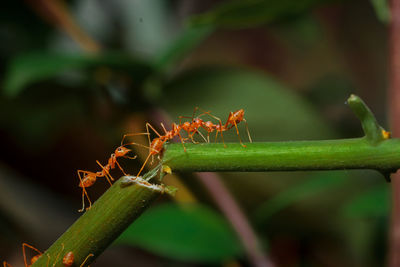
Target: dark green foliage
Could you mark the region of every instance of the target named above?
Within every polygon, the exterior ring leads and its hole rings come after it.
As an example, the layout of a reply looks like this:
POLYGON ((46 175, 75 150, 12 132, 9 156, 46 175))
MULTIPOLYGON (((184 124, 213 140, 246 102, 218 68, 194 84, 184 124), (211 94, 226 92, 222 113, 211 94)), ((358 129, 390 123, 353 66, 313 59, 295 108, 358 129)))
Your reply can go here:
MULTIPOLYGON (((44 251, 59 236, 78 215, 80 196, 76 169, 98 171, 97 158, 103 165, 119 143, 123 133, 142 130, 147 120, 157 127, 162 120, 157 112, 167 112, 176 123, 180 115, 191 116, 195 105, 208 110, 225 121, 230 111, 244 107, 252 138, 258 142, 332 139, 361 137, 362 131, 359 122, 344 103, 350 92, 360 95, 375 114, 380 125, 386 125, 387 43, 386 28, 378 19, 385 22, 390 20, 387 1, 273 0, 228 1, 209 6, 201 1, 192 6, 175 1, 123 1, 67 2, 82 28, 106 49, 95 56, 86 54, 55 25, 44 19, 23 1, 12 2, 0 21, 1 94, 0 101, 0 146, 2 150, 0 169, 0 258, 7 260, 19 255, 21 242, 29 242, 44 251), (23 177, 9 174, 8 169, 15 169, 23 177)), ((268 251, 280 266, 382 266, 385 261, 388 214, 390 207, 390 187, 376 171, 344 171, 340 172, 295 172, 223 173, 221 177, 249 218, 261 242, 268 244, 268 251)), ((158 264, 148 260, 159 260, 161 265, 217 265, 228 260, 237 260, 248 266, 248 259, 226 220, 200 203, 188 212, 174 205, 153 206, 121 238, 124 244, 145 249, 146 253, 136 250, 123 254, 118 246, 112 249, 119 257, 106 255, 97 262, 108 266, 129 266, 133 263, 158 264)), ((190 174, 181 174, 182 179, 202 203, 213 204, 207 192, 190 174)), ((121 160, 121 164, 128 173, 136 174, 141 161, 121 160)), ((105 181, 101 179, 88 192, 94 199, 106 190, 105 181)), ((236 131, 228 131, 224 136, 226 141, 238 143, 236 131)), ((248 140, 242 122, 238 127, 242 138, 248 140)), ((175 152, 183 154, 182 145, 176 144, 175 152)), ((247 150, 240 150, 245 163, 247 150)), ((118 170, 111 175, 119 178, 118 170)), ((203 142, 199 136, 195 136, 196 141, 203 142)))
POLYGON ((153 251, 165 257, 181 260, 209 263, 222 263, 238 256, 242 253, 241 245, 227 222, 219 215, 205 206, 199 205, 187 205, 166 204, 154 208, 145 213, 142 217, 129 227, 119 239, 118 243, 125 243, 139 246, 147 250, 153 251))
POLYGON ((253 27, 261 24, 262 25, 289 17, 299 15, 318 5, 334 2, 333 0, 300 0, 296 1, 288 0, 253 0, 245 1, 236 0, 232 1, 229 1, 204 14, 199 15, 193 18, 191 22, 195 25, 209 25, 230 27, 253 27))

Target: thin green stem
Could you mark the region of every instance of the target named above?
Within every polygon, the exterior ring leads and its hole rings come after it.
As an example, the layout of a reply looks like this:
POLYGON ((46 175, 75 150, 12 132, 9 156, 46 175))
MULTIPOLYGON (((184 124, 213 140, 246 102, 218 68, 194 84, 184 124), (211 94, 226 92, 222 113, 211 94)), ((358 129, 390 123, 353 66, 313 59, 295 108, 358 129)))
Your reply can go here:
POLYGON ((312 141, 271 142, 259 143, 247 143, 245 148, 238 144, 227 144, 226 148, 221 144, 185 144, 187 152, 184 152, 180 144, 167 144, 163 158, 163 164, 168 166, 174 171, 198 172, 203 171, 288 171, 313 170, 358 169, 374 169, 385 173, 392 172, 400 167, 400 139, 390 139, 383 141, 377 145, 371 145, 366 138, 351 139, 312 141))
POLYGON ((349 105, 360 119, 366 136, 362 138, 334 140, 250 143, 244 147, 239 144, 227 144, 227 148, 222 144, 185 144, 186 152, 182 149, 181 144, 170 144, 166 145, 162 161, 159 165, 148 173, 141 179, 134 179, 125 177, 117 181, 102 197, 55 242, 33 266, 63 266, 62 261, 65 254, 69 252, 74 253, 75 266, 80 266, 85 260, 85 267, 89 264, 116 238, 132 223, 153 200, 168 188, 149 184, 149 180, 156 175, 162 164, 164 173, 166 170, 195 172, 204 171, 278 171, 353 169, 374 169, 386 174, 393 172, 400 167, 400 139, 389 139, 390 135, 379 126, 370 110, 360 98, 353 95, 348 100, 349 105))
POLYGON ((400 168, 400 139, 390 139, 390 133, 384 130, 377 122, 374 115, 362 100, 357 95, 351 95, 346 102, 360 120, 365 134, 363 138, 315 141, 276 142, 254 143, 246 144, 246 148, 238 144, 229 144, 226 148, 221 144, 186 144, 186 153, 182 150, 178 144, 167 144, 163 158, 163 164, 175 171, 278 171, 321 170, 350 169, 374 169, 383 173, 388 181, 388 174, 400 168))
POLYGON ((130 177, 125 176, 118 180, 87 212, 83 215, 52 245, 31 267, 48 266, 57 266, 61 267, 65 266, 62 262, 64 256, 69 252, 73 252, 74 256, 74 266, 79 266, 87 259, 84 266, 88 266, 95 259, 144 211, 154 199, 164 192, 164 187, 150 184, 147 181, 138 179, 134 180, 130 177), (93 254, 93 256, 88 255, 93 254))

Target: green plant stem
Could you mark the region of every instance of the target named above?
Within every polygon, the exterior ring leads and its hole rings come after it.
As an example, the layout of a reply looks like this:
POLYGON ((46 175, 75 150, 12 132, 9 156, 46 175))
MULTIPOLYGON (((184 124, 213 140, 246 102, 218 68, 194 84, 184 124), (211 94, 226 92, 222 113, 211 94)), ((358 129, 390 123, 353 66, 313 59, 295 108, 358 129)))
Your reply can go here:
MULTIPOLYGON (((362 100, 353 94, 347 101, 360 120, 366 135, 362 138, 336 140, 248 143, 245 148, 239 144, 214 144, 185 144, 187 151, 183 150, 181 144, 166 144, 161 164, 165 172, 169 170, 166 165, 174 171, 280 171, 350 169, 375 169, 386 175, 400 168, 400 139, 389 139, 389 135, 377 123, 374 116, 362 100)), ((152 185, 146 182, 156 175, 161 165, 144 175, 143 180, 134 182, 126 177, 119 179, 107 192, 56 241, 33 266, 63 266, 62 259, 67 252, 74 252, 74 266, 79 266, 91 254, 85 263, 86 267, 129 226, 157 196, 164 192, 164 187, 152 185)))
POLYGON ((365 103, 356 95, 352 94, 348 99, 347 102, 355 114, 359 119, 363 128, 365 134, 365 138, 373 145, 377 144, 386 139, 383 135, 383 129, 377 122, 375 117, 371 111, 365 103))
POLYGON ((385 140, 377 145, 371 145, 364 136, 364 138, 317 141, 266 142, 264 143, 246 143, 246 147, 243 147, 239 144, 227 144, 227 148, 222 144, 185 144, 187 151, 184 151, 181 144, 167 144, 163 158, 163 164, 168 166, 174 171, 198 172, 207 171, 288 171, 311 170, 356 169, 374 169, 386 174, 394 171, 400 167, 400 139, 391 139, 385 140))
POLYGON ((179 144, 170 144, 166 145, 163 157, 163 164, 170 167, 174 171, 278 171, 321 170, 350 169, 374 169, 382 172, 389 182, 388 175, 400 168, 400 139, 390 139, 390 133, 385 131, 377 122, 374 116, 366 104, 358 96, 351 94, 347 101, 350 107, 360 120, 365 136, 361 138, 333 140, 250 143, 244 147, 239 144, 229 144, 225 147, 221 144, 186 144, 186 153, 179 144))
POLYGON ((145 181, 139 182, 133 182, 124 177, 116 182, 101 198, 97 200, 90 210, 86 211, 46 252, 32 265, 33 267, 46 266, 58 266, 63 267, 62 260, 66 253, 72 251, 74 255, 74 266, 80 266, 81 264, 89 254, 94 254, 86 260, 84 267, 88 265, 112 243, 150 204, 154 200, 163 192, 163 188, 160 186, 151 185, 145 181))

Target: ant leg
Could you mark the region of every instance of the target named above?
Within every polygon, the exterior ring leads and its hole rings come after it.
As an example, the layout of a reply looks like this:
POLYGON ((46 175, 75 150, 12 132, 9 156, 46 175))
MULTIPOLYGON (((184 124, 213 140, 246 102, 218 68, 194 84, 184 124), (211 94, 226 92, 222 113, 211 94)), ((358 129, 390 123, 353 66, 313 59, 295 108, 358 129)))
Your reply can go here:
MULTIPOLYGON (((146 123, 146 129, 149 134, 149 128, 151 128, 158 136, 160 138, 163 136, 161 135, 160 135, 156 129, 149 123, 146 123)), ((148 135, 149 146, 151 146, 150 136, 148 135)), ((151 163, 153 163, 154 159, 154 155, 152 155, 152 158, 151 163)), ((151 154, 151 147, 149 150, 149 154, 151 154)))
MULTIPOLYGON (((149 149, 152 149, 148 146, 144 145, 134 142, 129 142, 131 143, 127 143, 123 146, 130 145, 135 145, 149 149)), ((123 156, 125 157, 135 159, 137 158, 137 156, 131 157, 123 156)))
POLYGON ((3 261, 3 267, 12 267, 10 264, 5 261, 3 261))
POLYGON ((27 264, 26 255, 25 247, 27 247, 37 252, 39 254, 37 255, 42 255, 42 252, 37 249, 34 247, 26 243, 23 243, 22 246, 22 248, 24 260, 25 267, 26 267, 30 266, 27 264))
POLYGON ((125 176, 127 175, 123 169, 120 165, 117 160, 115 161, 117 165, 121 171, 125 176))
POLYGON ((207 140, 203 134, 199 131, 197 131, 204 141, 207 142, 207 140))
POLYGON ((136 176, 136 178, 140 175, 146 164, 150 157, 151 156, 152 156, 150 153, 149 154, 143 164, 141 168, 136 176))
POLYGON ((236 129, 237 134, 241 145, 244 147, 246 147, 246 145, 244 145, 241 139, 237 125, 236 121, 234 121, 234 125, 236 129))
POLYGON ((194 119, 196 112, 200 109, 197 105, 194 109, 192 116, 192 121, 194 119))
POLYGON ((214 115, 209 111, 203 110, 205 109, 198 108, 199 110, 203 112, 204 113, 201 113, 198 117, 198 118, 202 116, 207 115, 219 121, 221 121, 221 119, 214 115))
POLYGON ((167 133, 167 131, 163 123, 160 123, 160 124, 163 129, 165 133, 166 135, 167 133))
MULTIPOLYGON (((125 145, 131 145, 131 144, 146 148, 150 149, 149 150, 149 154, 151 154, 152 150, 154 153, 156 150, 151 148, 151 147, 140 144, 138 143, 132 142, 125 145)), ((155 157, 152 157, 152 161, 153 163, 153 158, 155 157)))
POLYGON ((193 121, 195 117, 195 115, 197 111, 198 109, 199 111, 199 107, 195 107, 193 113, 191 117, 187 116, 180 116, 178 117, 179 119, 180 124, 179 122, 180 126, 182 122, 181 123, 182 118, 188 118, 192 120, 190 121, 193 121))
POLYGON ((55 266, 61 253, 63 252, 64 248, 64 243, 61 244, 62 248, 60 252, 59 250, 59 253, 58 253, 56 258, 54 262, 52 267, 56 267, 55 266))
POLYGON ((48 267, 50 262, 50 255, 46 253, 45 254, 47 257, 48 258, 47 261, 46 267, 48 267))
POLYGON ((151 128, 154 132, 155 133, 159 136, 157 137, 161 137, 161 136, 158 132, 150 123, 146 123, 147 134, 148 132, 149 134, 149 128, 151 128))
POLYGON ((244 119, 243 120, 245 123, 246 129, 250 143, 252 143, 253 142, 249 132, 247 121, 244 119))
POLYGON ((227 125, 228 127, 230 120, 229 122, 229 117, 230 119, 233 115, 233 114, 231 111, 228 116, 228 118, 224 126, 224 128, 226 128, 228 130, 234 126, 232 124, 231 127, 227 128, 227 125))
POLYGON ((183 148, 184 148, 184 152, 186 152, 186 148, 184 144, 184 141, 180 133, 178 131, 178 135, 182 144, 183 148))
POLYGON ((123 140, 124 141, 126 137, 130 136, 145 135, 149 135, 149 132, 145 132, 147 133, 136 133, 124 134, 122 139, 121 142, 121 146, 125 146, 127 144, 123 144, 123 140))
POLYGON ((89 197, 82 180, 81 173, 88 173, 88 171, 78 170, 77 172, 80 180, 80 184, 82 188, 82 209, 78 210, 78 212, 82 212, 86 209, 85 208, 84 198, 86 194, 86 196, 89 202, 89 208, 90 208, 92 203, 91 202, 90 197, 89 197))
POLYGON ((193 135, 197 130, 193 133, 188 135, 190 136, 189 137, 194 144, 200 143, 198 142, 193 139, 193 135))
POLYGON ((212 115, 210 111, 207 111, 203 109, 199 108, 197 109, 203 112, 198 116, 196 117, 199 118, 205 115, 208 115, 214 118, 216 118, 216 116, 212 115))
MULTIPOLYGON (((136 145, 142 147, 147 148, 149 149, 149 153, 150 155, 152 151, 155 152, 156 150, 151 148, 151 147, 140 144, 138 143, 132 142, 125 145, 133 145, 131 144, 136 145)), ((153 162, 154 158, 152 154, 152 161, 150 162, 153 162)))
POLYGON ((224 127, 223 128, 222 123, 223 122, 219 121, 220 130, 217 130, 216 133, 215 142, 217 142, 218 133, 220 133, 221 137, 223 143, 225 148, 227 147, 224 141, 223 135, 222 131, 223 133, 224 129, 223 131, 224 127))
POLYGON ((106 179, 110 185, 111 187, 112 185, 111 181, 114 181, 114 179, 110 174, 108 170, 106 170, 104 166, 97 160, 96 159, 96 163, 103 169, 104 173, 104 175, 106 179))
POLYGON ((200 143, 198 142, 193 140, 193 137, 195 133, 198 133, 206 143, 207 141, 207 140, 202 133, 198 130, 195 131, 195 132, 190 135, 189 136, 194 143, 200 143))
POLYGON ((222 141, 225 148, 227 147, 224 141, 223 134, 221 130, 220 132, 222 141))
POLYGON ((86 262, 90 257, 94 256, 95 255, 91 253, 91 254, 88 255, 85 259, 80 266, 81 267, 83 267, 86 262))
MULTIPOLYGON (((222 129, 223 129, 222 124, 222 120, 218 117, 212 114, 208 111, 203 110, 202 109, 203 113, 199 115, 199 117, 205 115, 207 115, 217 120, 218 120, 219 125, 221 130, 219 131, 217 129, 216 133, 215 142, 217 141, 218 134, 219 132, 221 133, 221 137, 224 144, 224 147, 226 147, 226 145, 223 138, 222 129)), ((209 136, 210 132, 208 132, 208 134, 207 139, 209 143, 209 136)))

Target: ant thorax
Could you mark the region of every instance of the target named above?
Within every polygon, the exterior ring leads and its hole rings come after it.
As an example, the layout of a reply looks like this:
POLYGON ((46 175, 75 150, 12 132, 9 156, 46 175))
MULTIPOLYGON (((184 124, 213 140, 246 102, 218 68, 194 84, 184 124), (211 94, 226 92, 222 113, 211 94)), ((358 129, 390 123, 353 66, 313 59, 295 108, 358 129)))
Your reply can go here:
POLYGON ((206 121, 208 122, 204 122, 203 125, 206 129, 208 132, 212 132, 215 128, 215 125, 210 121, 206 121))
POLYGON ((203 124, 203 120, 199 118, 195 118, 193 121, 193 124, 199 127, 203 124))
POLYGON ((181 127, 182 129, 186 131, 190 131, 191 127, 191 123, 187 122, 184 122, 181 127))

